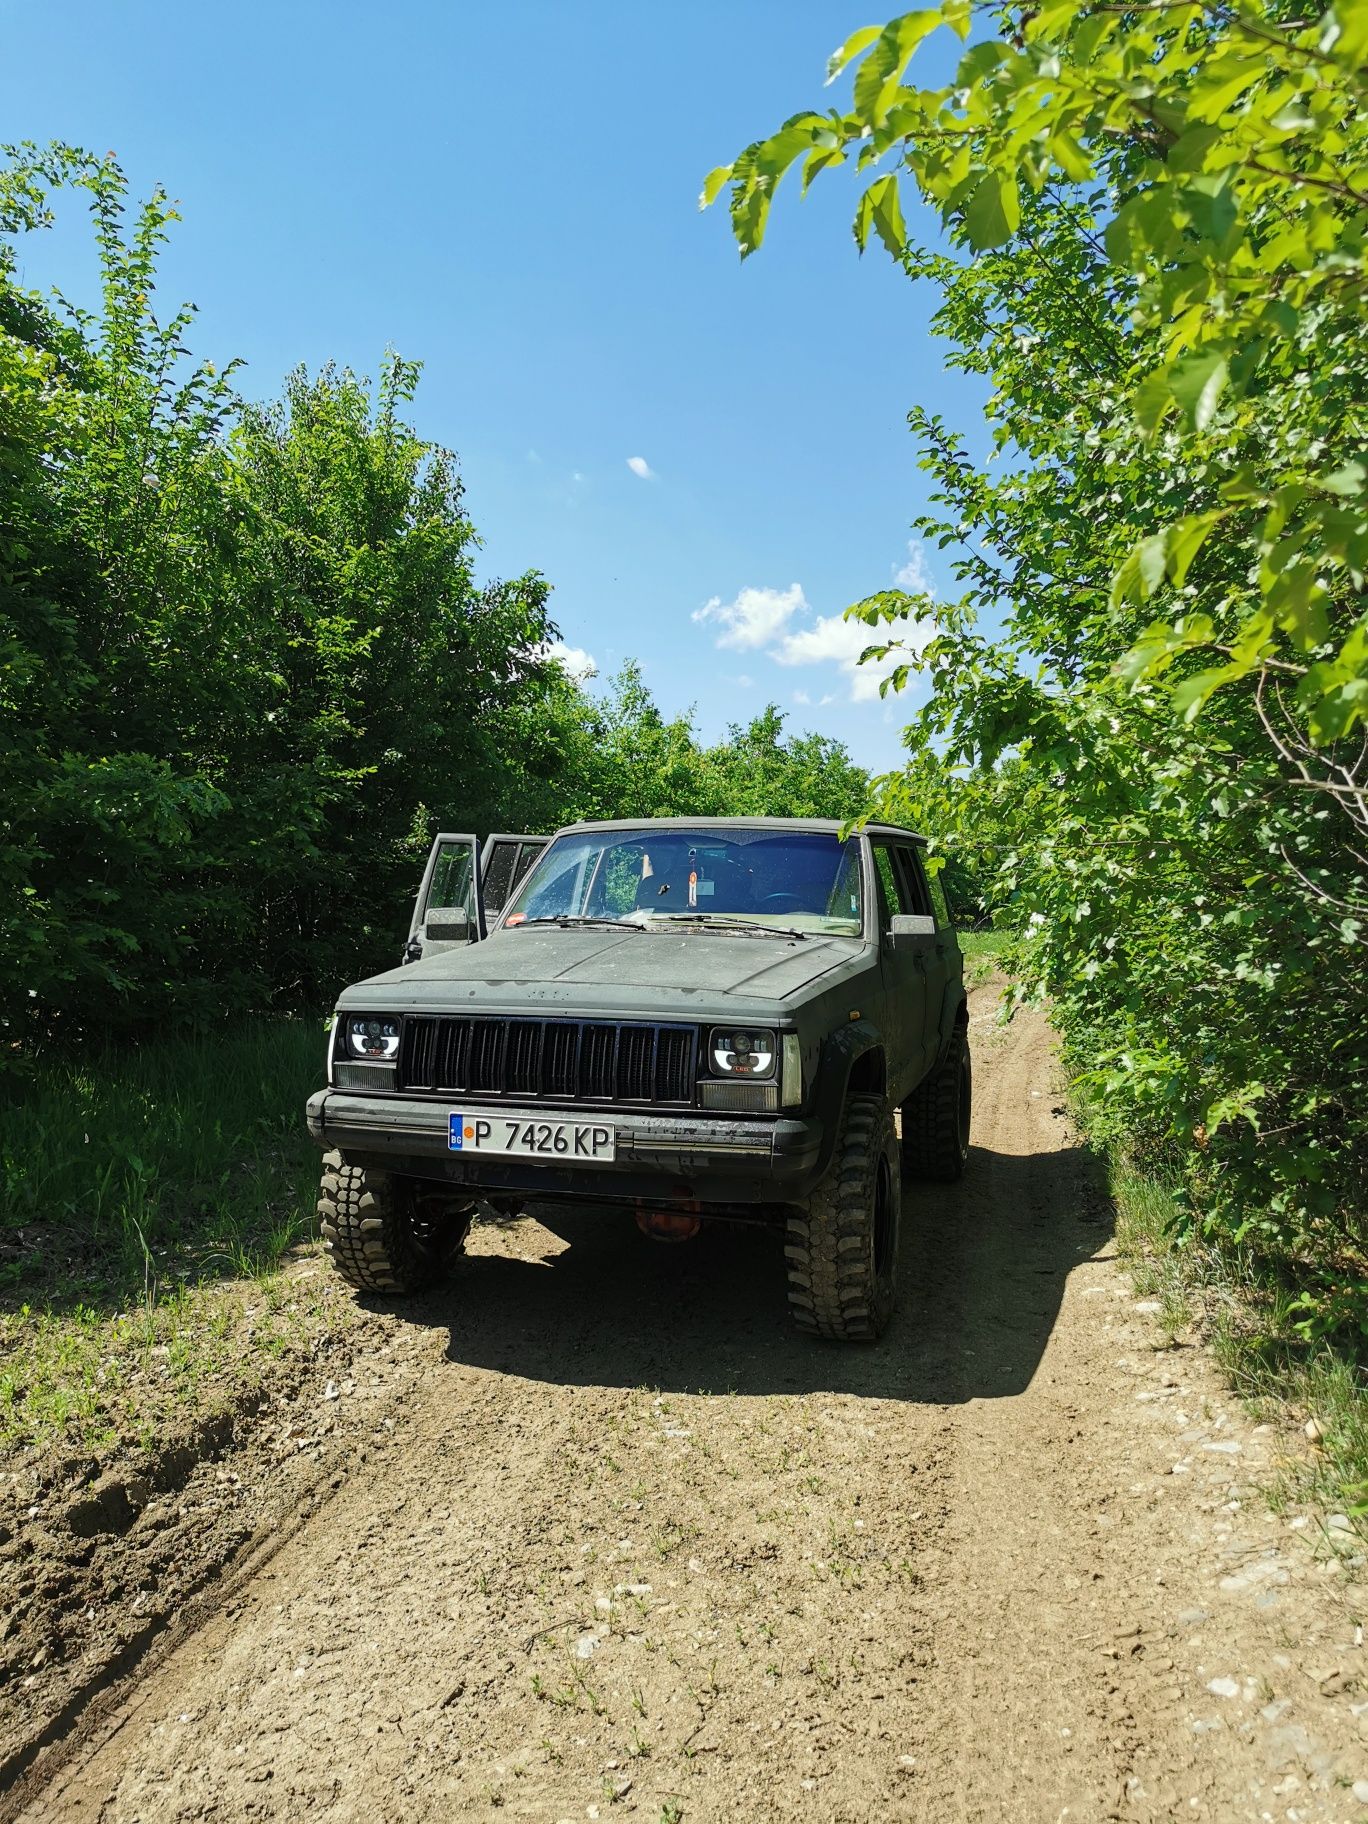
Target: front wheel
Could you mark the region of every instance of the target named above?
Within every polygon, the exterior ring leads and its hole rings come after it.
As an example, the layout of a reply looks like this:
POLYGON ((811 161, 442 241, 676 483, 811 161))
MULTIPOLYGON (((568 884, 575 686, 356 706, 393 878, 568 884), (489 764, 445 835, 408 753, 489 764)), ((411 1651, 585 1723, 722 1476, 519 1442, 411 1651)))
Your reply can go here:
POLYGON ((339 1151, 324 1156, 318 1211, 325 1248, 339 1274, 358 1290, 399 1294, 414 1293, 440 1283, 463 1248, 472 1210, 441 1190, 382 1171, 347 1164, 339 1151))
POLYGON ((830 1171, 804 1205, 788 1218, 786 1241, 790 1307, 795 1324, 802 1330, 842 1341, 873 1341, 882 1333, 894 1308, 900 1216, 899 1158, 891 1108, 883 1096, 858 1093, 847 1098, 830 1171))

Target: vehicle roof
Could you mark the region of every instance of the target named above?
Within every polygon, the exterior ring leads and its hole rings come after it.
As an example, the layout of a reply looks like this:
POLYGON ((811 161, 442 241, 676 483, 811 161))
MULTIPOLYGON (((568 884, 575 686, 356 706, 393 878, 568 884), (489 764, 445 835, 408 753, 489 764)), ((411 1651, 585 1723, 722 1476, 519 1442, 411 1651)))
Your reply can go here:
MULTIPOLYGON (((647 818, 577 822, 563 827, 556 834, 627 831, 644 828, 657 828, 665 830, 713 829, 717 830, 766 828, 797 831, 838 834, 845 826, 839 819, 756 817, 695 817, 647 818)), ((904 827, 881 822, 870 822, 854 834, 888 835, 926 845, 928 838, 904 827)))

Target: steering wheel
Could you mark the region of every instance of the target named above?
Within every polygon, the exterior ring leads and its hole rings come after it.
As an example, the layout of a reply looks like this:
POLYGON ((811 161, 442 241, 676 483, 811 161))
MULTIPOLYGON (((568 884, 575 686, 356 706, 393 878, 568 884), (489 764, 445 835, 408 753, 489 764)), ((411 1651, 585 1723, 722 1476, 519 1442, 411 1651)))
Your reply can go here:
POLYGON ((801 896, 790 892, 779 891, 765 896, 757 902, 756 911, 769 910, 777 913, 788 912, 805 912, 810 910, 801 896))

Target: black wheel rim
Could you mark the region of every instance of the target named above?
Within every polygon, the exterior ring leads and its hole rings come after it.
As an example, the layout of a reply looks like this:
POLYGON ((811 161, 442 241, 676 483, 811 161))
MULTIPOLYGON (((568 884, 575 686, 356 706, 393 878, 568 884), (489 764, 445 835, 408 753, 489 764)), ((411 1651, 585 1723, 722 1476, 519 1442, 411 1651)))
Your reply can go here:
POLYGON ((896 1228, 890 1167, 886 1158, 880 1157, 875 1187, 873 1235, 875 1276, 877 1281, 883 1282, 891 1275, 896 1238, 896 1228))

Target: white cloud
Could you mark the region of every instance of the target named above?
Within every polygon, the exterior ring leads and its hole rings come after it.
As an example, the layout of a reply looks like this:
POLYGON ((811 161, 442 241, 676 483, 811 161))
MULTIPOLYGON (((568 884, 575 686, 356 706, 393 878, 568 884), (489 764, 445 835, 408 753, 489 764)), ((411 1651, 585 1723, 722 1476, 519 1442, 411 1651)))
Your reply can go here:
POLYGON ((894 580, 899 587, 911 593, 934 593, 935 584, 922 544, 918 541, 908 540, 908 560, 894 571, 894 580))
POLYGON ((821 617, 810 627, 786 634, 770 650, 770 657, 786 666, 836 664, 848 682, 850 699, 856 702, 877 701, 881 682, 891 674, 905 655, 897 652, 883 659, 860 664, 860 656, 868 647, 881 643, 887 636, 884 631, 838 615, 821 617))
POLYGON ((657 478, 644 457, 637 455, 626 458, 626 464, 633 474, 644 480, 657 478))
MULTIPOLYGON (((837 615, 813 617, 800 583, 786 589, 743 588, 730 603, 714 597, 692 615, 693 622, 714 627, 717 647, 748 651, 761 650, 775 663, 788 667, 835 666, 843 676, 849 700, 860 704, 879 700, 880 686, 912 652, 920 650, 931 636, 931 628, 907 623, 893 628, 875 627, 837 615), (901 640, 901 648, 881 659, 860 663, 862 652, 889 639, 901 640)), ((909 544, 909 559, 898 575, 904 587, 929 592, 932 582, 919 548, 909 544)), ((796 689, 792 700, 799 705, 823 707, 835 700, 832 693, 824 693, 817 703, 807 689, 796 689)))
POLYGON ((556 663, 575 681, 583 682, 598 674, 597 660, 587 651, 558 640, 546 644, 538 649, 537 657, 556 663))
POLYGON ((720 597, 713 597, 690 617, 697 624, 712 624, 720 629, 716 637, 717 647, 745 650, 767 647, 782 635, 795 613, 809 610, 801 585, 795 583, 786 590, 763 588, 743 588, 732 602, 724 603, 720 597))

